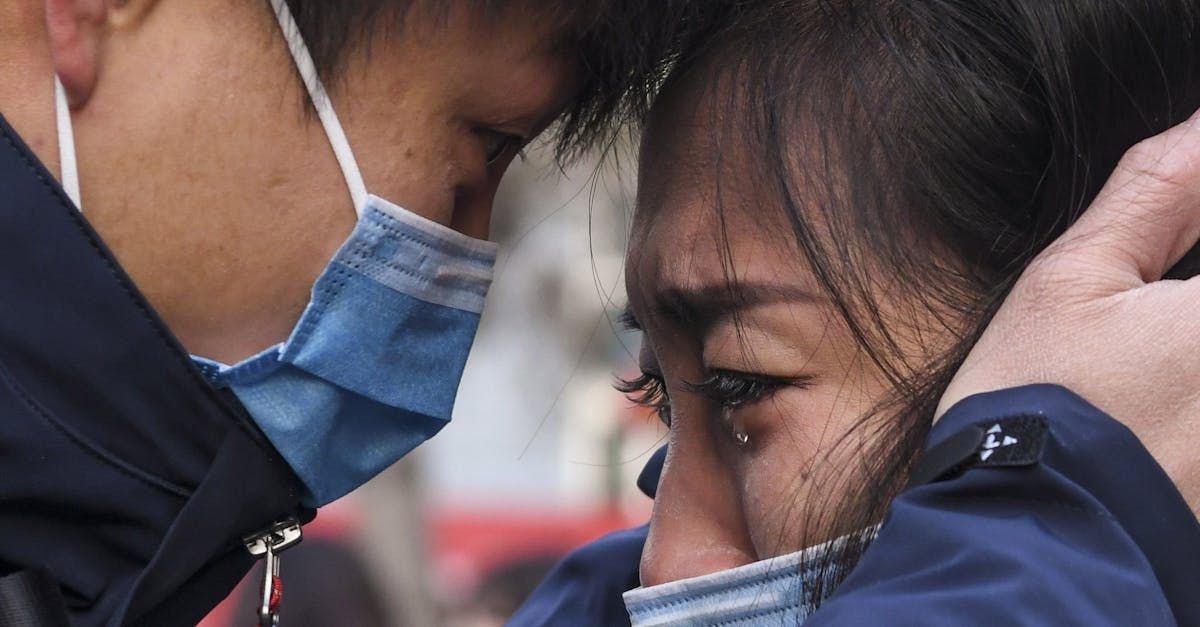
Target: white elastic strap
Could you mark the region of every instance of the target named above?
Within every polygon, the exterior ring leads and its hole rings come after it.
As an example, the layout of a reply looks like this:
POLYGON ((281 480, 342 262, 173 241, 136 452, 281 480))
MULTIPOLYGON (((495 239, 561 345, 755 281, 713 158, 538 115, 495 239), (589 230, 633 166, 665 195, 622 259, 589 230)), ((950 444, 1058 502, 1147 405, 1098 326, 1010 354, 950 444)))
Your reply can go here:
POLYGON ((309 51, 290 10, 284 0, 271 0, 281 29, 299 73, 306 87, 342 171, 353 202, 356 213, 361 214, 365 208, 367 199, 367 191, 362 175, 345 134, 326 91, 319 77, 309 51))
POLYGON ((80 211, 82 210, 79 179, 72 121, 69 105, 64 88, 56 74, 55 79, 55 88, 57 131, 59 148, 60 180, 62 186, 68 196, 80 211))

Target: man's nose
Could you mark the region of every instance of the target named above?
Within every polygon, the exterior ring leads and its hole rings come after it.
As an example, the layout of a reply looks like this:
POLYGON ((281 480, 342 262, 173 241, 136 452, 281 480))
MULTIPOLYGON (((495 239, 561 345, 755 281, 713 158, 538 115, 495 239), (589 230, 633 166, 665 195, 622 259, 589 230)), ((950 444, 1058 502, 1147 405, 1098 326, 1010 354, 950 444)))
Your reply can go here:
POLYGON ((474 168, 463 168, 456 171, 453 181, 453 211, 449 226, 459 232, 478 239, 488 239, 495 198, 502 177, 500 173, 493 172, 484 166, 474 168))
POLYGON ((656 496, 649 534, 642 556, 640 574, 642 586, 646 587, 713 573, 754 562, 757 558, 748 534, 740 501, 731 477, 712 451, 706 451, 700 446, 689 447, 676 439, 671 445, 656 496))
POLYGON ((488 239, 495 195, 495 186, 490 186, 486 188, 473 188, 469 191, 459 192, 456 196, 450 227, 455 230, 477 239, 488 239))

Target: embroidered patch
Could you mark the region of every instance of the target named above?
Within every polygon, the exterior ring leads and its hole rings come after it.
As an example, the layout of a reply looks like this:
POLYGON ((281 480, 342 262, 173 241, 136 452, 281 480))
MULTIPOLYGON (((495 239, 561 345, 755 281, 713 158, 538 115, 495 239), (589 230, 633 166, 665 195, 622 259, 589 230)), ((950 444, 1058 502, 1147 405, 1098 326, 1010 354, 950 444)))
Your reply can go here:
POLYGON ((978 423, 963 429, 928 450, 914 469, 908 487, 920 485, 953 477, 971 468, 980 467, 1016 467, 1033 465, 1039 461, 1045 444, 1048 427, 1044 417, 1036 414, 1021 414, 978 423))
POLYGON ((1022 466, 1034 464, 1039 460, 1045 442, 1047 426, 1044 417, 1037 415, 1019 415, 998 420, 985 427, 983 440, 979 445, 974 466, 985 467, 1022 466))

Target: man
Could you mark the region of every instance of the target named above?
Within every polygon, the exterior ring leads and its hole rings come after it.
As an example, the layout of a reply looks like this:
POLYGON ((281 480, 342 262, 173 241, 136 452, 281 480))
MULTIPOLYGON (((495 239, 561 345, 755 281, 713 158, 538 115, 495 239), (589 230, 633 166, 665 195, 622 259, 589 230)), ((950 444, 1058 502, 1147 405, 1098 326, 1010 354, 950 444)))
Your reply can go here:
POLYGON ((495 246, 485 241, 495 187, 517 151, 557 120, 559 154, 569 155, 606 136, 611 121, 639 112, 675 45, 704 24, 700 9, 683 2, 538 0, 431 2, 411 0, 18 0, 0 8, 0 450, 0 623, 191 625, 224 596, 258 556, 269 560, 260 620, 269 625, 279 611, 278 554, 295 542, 312 509, 349 492, 436 432, 448 418, 490 277, 495 246))

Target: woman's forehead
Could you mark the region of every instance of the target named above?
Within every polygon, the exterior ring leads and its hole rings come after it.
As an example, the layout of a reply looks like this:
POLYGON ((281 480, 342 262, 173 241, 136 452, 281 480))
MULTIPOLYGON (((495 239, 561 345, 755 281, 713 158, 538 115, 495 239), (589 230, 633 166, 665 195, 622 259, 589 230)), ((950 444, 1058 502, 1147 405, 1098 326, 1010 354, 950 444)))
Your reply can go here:
POLYGON ((797 224, 784 209, 783 195, 765 178, 760 155, 754 154, 746 137, 749 116, 737 114, 720 71, 694 70, 685 77, 671 82, 653 108, 643 137, 639 176, 638 194, 628 254, 626 281, 631 298, 663 291, 709 287, 737 283, 777 286, 814 291, 816 282, 798 246, 795 230, 797 224))
MULTIPOLYGON (((752 194, 733 191, 727 187, 715 185, 704 168, 691 168, 688 175, 665 175, 639 196, 626 266, 626 283, 631 299, 653 300, 652 294, 722 290, 739 285, 775 286, 809 290, 813 284, 785 218, 780 211, 761 211, 752 194)), ((668 170, 677 164, 663 164, 668 170)))
POLYGON ((710 72, 697 69, 669 82, 650 112, 641 142, 637 207, 634 223, 665 220, 683 224, 713 217, 718 206, 730 211, 754 193, 748 184, 751 156, 745 144, 736 141, 739 125, 718 96, 720 80, 710 72))

